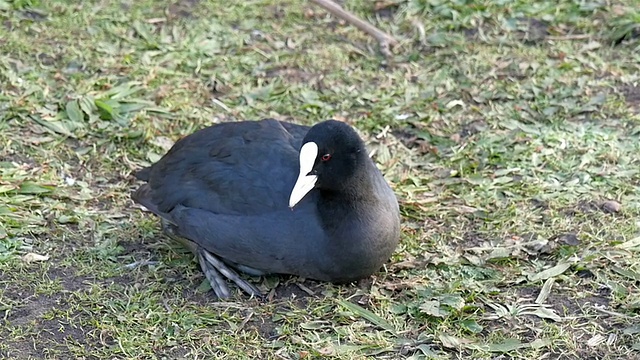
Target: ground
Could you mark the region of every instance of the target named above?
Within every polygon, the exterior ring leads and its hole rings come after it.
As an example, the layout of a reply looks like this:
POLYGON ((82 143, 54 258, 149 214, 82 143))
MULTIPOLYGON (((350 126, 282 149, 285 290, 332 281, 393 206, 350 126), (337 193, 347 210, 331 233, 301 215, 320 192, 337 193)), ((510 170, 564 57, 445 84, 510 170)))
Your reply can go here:
POLYGON ((401 40, 389 57, 372 38, 305 1, 86 1, 0 0, 0 293, 0 356, 9 359, 49 358, 232 359, 640 359, 640 207, 640 1, 587 1, 346 0, 342 5, 401 40), (349 122, 359 130, 399 198, 403 219, 401 244, 386 266, 368 280, 341 286, 282 276, 271 276, 253 281, 270 295, 262 301, 237 292, 229 301, 215 300, 191 254, 161 234, 158 220, 135 205, 129 195, 138 184, 131 172, 157 160, 175 140, 207 125, 225 121, 268 117, 310 124, 330 117, 349 122))

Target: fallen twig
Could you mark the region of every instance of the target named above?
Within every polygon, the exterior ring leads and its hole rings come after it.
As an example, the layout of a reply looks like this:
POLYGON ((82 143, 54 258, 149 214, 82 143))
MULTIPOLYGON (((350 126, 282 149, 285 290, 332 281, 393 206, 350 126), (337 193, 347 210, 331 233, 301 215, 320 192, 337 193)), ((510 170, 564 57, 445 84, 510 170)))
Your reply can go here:
POLYGON ((551 36, 547 36, 546 39, 551 40, 561 41, 568 40, 583 40, 588 39, 593 37, 593 35, 589 34, 567 34, 569 35, 551 36))
POLYGON ((323 8, 332 14, 346 21, 359 29, 375 38, 379 43, 381 50, 386 56, 390 55, 390 47, 398 44, 398 41, 392 36, 382 31, 366 21, 361 19, 352 13, 344 9, 337 4, 330 0, 310 0, 314 3, 323 8))

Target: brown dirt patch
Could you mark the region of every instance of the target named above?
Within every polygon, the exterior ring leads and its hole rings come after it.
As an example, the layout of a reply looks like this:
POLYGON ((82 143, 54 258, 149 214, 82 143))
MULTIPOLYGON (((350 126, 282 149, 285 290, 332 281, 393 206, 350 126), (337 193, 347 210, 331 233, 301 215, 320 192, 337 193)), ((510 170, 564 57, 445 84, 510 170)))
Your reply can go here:
POLYGON ((625 85, 620 89, 624 97, 632 112, 636 113, 640 113, 640 86, 625 85))

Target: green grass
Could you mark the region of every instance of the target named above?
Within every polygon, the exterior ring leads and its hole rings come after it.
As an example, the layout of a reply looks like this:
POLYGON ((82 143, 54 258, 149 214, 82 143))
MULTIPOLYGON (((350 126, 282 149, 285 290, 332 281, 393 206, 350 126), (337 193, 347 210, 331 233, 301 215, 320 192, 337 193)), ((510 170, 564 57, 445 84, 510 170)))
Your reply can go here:
POLYGON ((0 292, 0 358, 62 358, 401 359, 640 359, 640 222, 640 2, 415 0, 388 2, 381 10, 368 1, 345 1, 345 6, 401 40, 392 57, 384 58, 371 38, 303 1, 92 1, 70 6, 68 1, 0 1, 0 292), (238 293, 230 302, 219 302, 202 285, 204 277, 190 254, 161 234, 157 219, 139 210, 128 197, 136 185, 131 172, 157 160, 176 139, 215 122, 266 117, 311 124, 330 117, 347 121, 360 130, 400 199, 403 217, 402 242, 386 268, 368 280, 341 286, 276 276, 254 280, 270 295, 263 303, 238 293), (49 256, 26 262, 30 253, 49 256))

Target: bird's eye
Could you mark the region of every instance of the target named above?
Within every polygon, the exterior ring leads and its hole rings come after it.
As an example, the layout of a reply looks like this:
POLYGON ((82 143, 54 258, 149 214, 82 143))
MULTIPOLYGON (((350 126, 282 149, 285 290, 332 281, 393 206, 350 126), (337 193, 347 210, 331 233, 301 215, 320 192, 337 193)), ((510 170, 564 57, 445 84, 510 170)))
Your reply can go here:
POLYGON ((322 161, 325 162, 330 160, 331 158, 331 154, 324 154, 321 158, 322 161))

